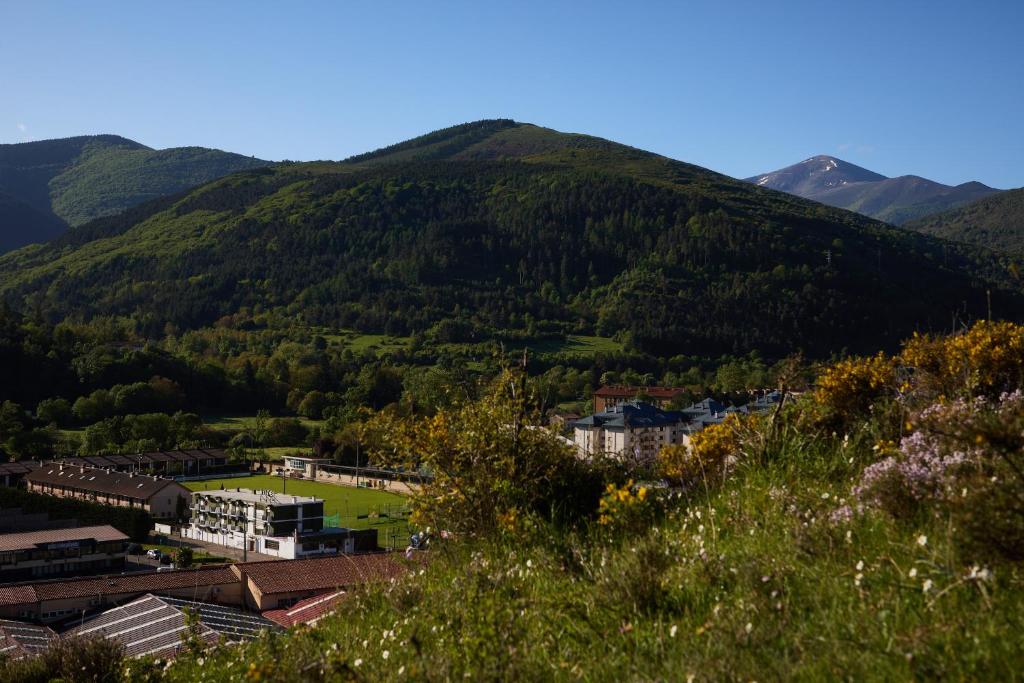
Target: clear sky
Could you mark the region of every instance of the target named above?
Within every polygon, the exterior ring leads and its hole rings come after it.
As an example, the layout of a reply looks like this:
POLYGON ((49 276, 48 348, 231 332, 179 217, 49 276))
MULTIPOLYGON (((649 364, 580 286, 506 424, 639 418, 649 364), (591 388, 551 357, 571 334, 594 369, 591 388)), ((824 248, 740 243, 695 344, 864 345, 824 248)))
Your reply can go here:
POLYGON ((92 133, 117 133, 156 148, 197 144, 273 159, 338 159, 459 122, 504 116, 562 130, 598 135, 741 177, 785 166, 816 154, 832 154, 890 176, 914 173, 952 184, 974 179, 1003 188, 1024 186, 1024 0, 867 0, 652 2, 340 2, 75 2, 0 0, 0 143, 92 133))

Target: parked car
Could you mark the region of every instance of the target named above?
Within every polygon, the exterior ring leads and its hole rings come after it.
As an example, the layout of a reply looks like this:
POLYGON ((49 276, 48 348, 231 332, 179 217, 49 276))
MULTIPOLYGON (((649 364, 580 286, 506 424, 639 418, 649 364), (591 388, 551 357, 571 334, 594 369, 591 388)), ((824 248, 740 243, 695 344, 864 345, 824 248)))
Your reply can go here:
POLYGON ((147 551, 146 555, 149 558, 159 560, 162 556, 161 550, 155 548, 147 551))

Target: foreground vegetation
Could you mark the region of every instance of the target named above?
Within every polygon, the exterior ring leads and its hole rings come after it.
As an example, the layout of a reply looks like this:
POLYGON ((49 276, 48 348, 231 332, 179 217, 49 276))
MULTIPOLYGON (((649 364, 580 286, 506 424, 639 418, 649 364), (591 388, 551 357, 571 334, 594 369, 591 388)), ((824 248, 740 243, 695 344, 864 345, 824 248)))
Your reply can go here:
POLYGON ((545 430, 532 428, 528 386, 514 372, 501 375, 482 399, 423 418, 383 413, 370 422, 379 434, 378 458, 403 460, 411 437, 430 440, 422 459, 440 475, 414 499, 419 522, 437 531, 426 563, 413 562, 406 579, 357 591, 323 622, 242 646, 189 650, 173 662, 110 661, 99 651, 96 665, 126 680, 530 680, 1015 679, 1024 654, 1024 576, 1020 562, 1024 557, 1024 468, 1024 327, 984 322, 953 338, 914 337, 898 355, 848 359, 825 370, 813 390, 770 415, 735 418, 701 433, 691 449, 669 449, 646 469, 577 461, 545 430), (663 476, 673 487, 634 483, 634 478, 663 476), (470 421, 466 429, 455 429, 456 418, 470 421))

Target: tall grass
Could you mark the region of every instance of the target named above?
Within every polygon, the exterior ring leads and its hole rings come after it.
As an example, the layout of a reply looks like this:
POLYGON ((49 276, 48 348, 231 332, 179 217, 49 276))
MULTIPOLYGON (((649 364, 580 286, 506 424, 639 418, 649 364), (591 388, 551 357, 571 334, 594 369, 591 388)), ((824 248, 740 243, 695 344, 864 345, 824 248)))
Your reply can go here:
POLYGON ((798 431, 780 430, 758 454, 752 454, 720 490, 685 498, 673 494, 657 523, 633 532, 612 534, 599 527, 574 531, 557 530, 541 522, 518 535, 457 542, 432 550, 433 561, 397 583, 372 588, 343 603, 338 614, 313 627, 245 646, 178 660, 170 669, 148 669, 166 680, 343 680, 347 679, 490 680, 903 680, 922 678, 1009 680, 1017 677, 1024 654, 1021 572, 1015 564, 974 568, 974 558, 960 556, 947 520, 933 516, 907 523, 872 513, 839 523, 831 515, 847 496, 851 479, 871 457, 871 434, 811 440, 798 431))

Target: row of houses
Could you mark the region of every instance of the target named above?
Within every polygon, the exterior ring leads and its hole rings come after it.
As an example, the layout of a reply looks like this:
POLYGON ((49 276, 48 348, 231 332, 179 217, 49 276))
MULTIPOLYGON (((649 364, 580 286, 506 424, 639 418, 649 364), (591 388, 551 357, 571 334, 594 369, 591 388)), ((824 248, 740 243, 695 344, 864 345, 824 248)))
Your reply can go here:
MULTIPOLYGON (((781 400, 780 392, 767 392, 744 406, 726 406, 717 400, 708 398, 680 410, 668 410, 648 402, 619 400, 618 396, 606 397, 605 409, 567 423, 573 429, 573 442, 580 456, 587 458, 602 454, 641 463, 653 461, 660 449, 671 444, 687 444, 691 435, 711 425, 721 423, 731 413, 763 412, 769 410, 781 400)), ((667 400, 669 392, 662 392, 667 400)))

